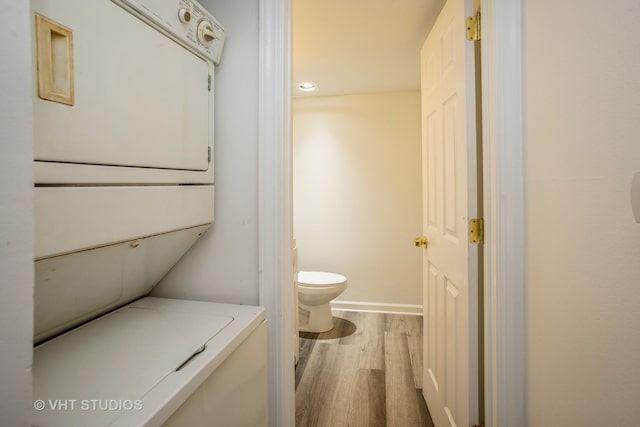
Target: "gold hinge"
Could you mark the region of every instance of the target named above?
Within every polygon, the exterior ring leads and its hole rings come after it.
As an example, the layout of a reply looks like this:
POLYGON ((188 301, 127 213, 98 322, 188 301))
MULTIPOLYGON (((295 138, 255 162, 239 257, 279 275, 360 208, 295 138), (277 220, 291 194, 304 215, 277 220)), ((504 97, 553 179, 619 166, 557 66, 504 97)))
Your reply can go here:
POLYGON ((471 41, 477 41, 481 40, 481 17, 480 13, 473 16, 467 17, 467 39, 471 41))
POLYGON ((469 234, 470 242, 476 244, 484 244, 484 223, 483 219, 479 218, 475 218, 470 221, 469 230, 469 234))

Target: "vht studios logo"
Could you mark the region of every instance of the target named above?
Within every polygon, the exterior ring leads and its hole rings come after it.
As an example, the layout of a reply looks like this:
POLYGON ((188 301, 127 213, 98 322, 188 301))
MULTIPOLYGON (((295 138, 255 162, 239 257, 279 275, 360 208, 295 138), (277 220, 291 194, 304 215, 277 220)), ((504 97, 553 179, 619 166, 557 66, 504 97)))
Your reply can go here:
POLYGON ((138 411, 143 408, 142 401, 138 400, 106 399, 50 399, 46 400, 35 400, 33 406, 38 411, 47 410, 56 411, 72 411, 76 410, 87 411, 138 411))

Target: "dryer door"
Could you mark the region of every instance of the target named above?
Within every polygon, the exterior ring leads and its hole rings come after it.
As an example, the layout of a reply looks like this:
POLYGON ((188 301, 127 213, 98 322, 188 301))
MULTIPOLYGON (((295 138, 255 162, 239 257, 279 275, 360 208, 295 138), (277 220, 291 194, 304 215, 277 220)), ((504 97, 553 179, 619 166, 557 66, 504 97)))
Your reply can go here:
POLYGON ((34 12, 69 30, 70 34, 61 34, 54 27, 37 36, 38 73, 61 73, 52 77, 53 82, 68 79, 62 83, 73 95, 72 105, 44 99, 41 94, 34 103, 35 127, 35 159, 43 161, 203 171, 207 170, 210 141, 210 123, 213 119, 213 104, 210 100, 209 81, 213 66, 110 1, 98 0, 60 0, 54 1, 36 0, 32 2, 34 12), (51 64, 47 66, 42 58, 50 58, 51 64))

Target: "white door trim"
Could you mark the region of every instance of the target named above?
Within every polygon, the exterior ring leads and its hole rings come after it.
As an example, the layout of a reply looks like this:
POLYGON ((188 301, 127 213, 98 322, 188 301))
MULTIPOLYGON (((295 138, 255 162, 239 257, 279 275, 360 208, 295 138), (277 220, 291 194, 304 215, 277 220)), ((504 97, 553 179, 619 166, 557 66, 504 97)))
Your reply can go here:
POLYGON ((484 202, 486 246, 485 251, 485 426, 526 426, 526 374, 525 245, 523 105, 522 60, 522 0, 482 0, 482 51, 482 69, 484 164, 484 202))
POLYGON ((258 145, 259 211, 258 215, 259 227, 258 245, 259 265, 259 304, 265 307, 269 324, 268 340, 269 344, 269 426, 274 427, 293 427, 295 422, 295 407, 293 287, 292 276, 292 213, 290 80, 291 58, 291 0, 259 0, 259 107, 258 114, 259 128, 258 145))

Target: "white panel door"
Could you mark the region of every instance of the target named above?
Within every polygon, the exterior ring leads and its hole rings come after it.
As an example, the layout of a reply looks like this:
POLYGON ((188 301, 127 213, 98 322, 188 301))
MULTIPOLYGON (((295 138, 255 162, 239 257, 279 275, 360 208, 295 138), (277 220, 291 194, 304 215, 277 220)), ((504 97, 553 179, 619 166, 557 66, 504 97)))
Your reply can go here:
POLYGON ((213 107, 210 103, 209 76, 213 71, 210 65, 112 2, 105 0, 32 0, 33 11, 69 28, 73 32, 74 106, 36 98, 34 102, 34 115, 35 159, 40 161, 204 171, 209 168, 208 153, 211 138, 209 125, 213 107))
POLYGON ((448 0, 421 50, 423 151, 423 231, 429 242, 424 252, 424 366, 423 393, 436 427, 452 426, 467 427, 478 421, 477 316, 477 249, 468 242, 468 221, 475 216, 477 203, 475 107, 475 84, 473 43, 465 39, 465 0, 448 0))

